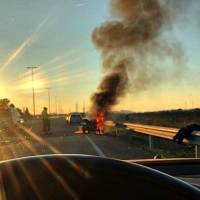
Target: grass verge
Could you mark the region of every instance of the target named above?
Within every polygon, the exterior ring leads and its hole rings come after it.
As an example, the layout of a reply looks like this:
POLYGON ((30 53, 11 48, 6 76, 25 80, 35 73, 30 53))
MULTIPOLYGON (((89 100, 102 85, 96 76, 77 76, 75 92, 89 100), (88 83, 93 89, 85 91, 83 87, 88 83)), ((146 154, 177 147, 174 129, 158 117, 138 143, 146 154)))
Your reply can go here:
POLYGON ((126 133, 126 130, 121 130, 116 134, 115 130, 111 131, 111 129, 109 132, 105 133, 106 135, 121 138, 119 139, 125 140, 128 142, 154 153, 155 155, 157 154, 161 154, 165 156, 165 158, 194 158, 195 156, 195 147, 194 145, 182 143, 183 144, 178 144, 175 142, 171 140, 164 139, 155 137, 154 144, 154 148, 150 148, 149 146, 148 135, 140 134, 136 137, 134 137, 130 140, 126 133))

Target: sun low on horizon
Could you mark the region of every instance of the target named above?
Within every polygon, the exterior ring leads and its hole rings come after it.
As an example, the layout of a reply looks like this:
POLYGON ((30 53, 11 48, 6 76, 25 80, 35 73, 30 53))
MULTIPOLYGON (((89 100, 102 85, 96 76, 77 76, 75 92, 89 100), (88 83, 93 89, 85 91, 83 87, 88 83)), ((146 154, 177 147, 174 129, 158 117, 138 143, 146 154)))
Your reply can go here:
POLYGON ((21 2, 22 6, 16 2, 6 2, 0 9, 0 15, 1 19, 0 26, 2 29, 0 40, 0 98, 7 98, 20 109, 29 108, 30 113, 33 113, 33 93, 34 91, 35 109, 36 113, 40 114, 44 106, 50 107, 50 112, 68 113, 75 111, 88 111, 92 105, 91 100, 92 95, 99 92, 99 88, 104 87, 102 81, 106 79, 107 73, 120 66, 127 64, 127 71, 128 83, 121 95, 112 106, 111 111, 122 110, 131 110, 137 112, 153 111, 175 109, 188 109, 200 107, 200 96, 198 93, 198 77, 200 60, 198 54, 200 47, 199 27, 198 22, 195 18, 200 4, 198 1, 194 0, 187 7, 185 11, 188 20, 183 23, 184 17, 182 9, 178 10, 174 24, 166 30, 162 28, 155 33, 160 34, 158 38, 152 40, 143 49, 142 44, 136 48, 133 46, 116 46, 112 47, 107 40, 116 42, 113 37, 105 34, 104 30, 112 30, 108 25, 118 24, 124 21, 127 22, 123 26, 128 26, 129 18, 125 15, 114 12, 109 6, 108 2, 115 2, 113 1, 103 1, 94 3, 94 0, 88 0, 84 2, 78 1, 74 2, 68 1, 51 1, 47 4, 43 2, 43 6, 36 2, 30 4, 26 2, 21 2), (170 41, 169 46, 161 46, 168 40, 170 36, 170 41), (30 5, 32 12, 28 12, 30 5), (4 13, 6 9, 9 13, 4 13), (90 16, 94 16, 92 21, 90 16), (164 43, 159 43, 162 39, 164 43), (120 57, 115 57, 118 53, 120 57), (163 49, 162 53, 159 49, 163 49))

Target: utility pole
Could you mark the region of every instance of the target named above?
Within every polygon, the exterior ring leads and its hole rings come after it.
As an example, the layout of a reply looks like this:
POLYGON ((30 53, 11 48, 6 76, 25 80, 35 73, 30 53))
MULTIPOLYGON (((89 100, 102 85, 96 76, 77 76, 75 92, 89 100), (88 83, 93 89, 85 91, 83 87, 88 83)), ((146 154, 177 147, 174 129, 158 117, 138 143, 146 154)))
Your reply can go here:
POLYGON ((83 103, 83 113, 85 113, 85 100, 83 103))
POLYGON ((60 104, 60 113, 62 116, 62 101, 60 104))
POLYGON ((50 87, 46 88, 48 91, 48 96, 49 108, 49 115, 50 113, 50 89, 51 89, 53 88, 50 87))
POLYGON ((59 99, 58 106, 58 112, 60 116, 60 101, 59 99))
POLYGON ((55 111, 57 117, 57 96, 55 96, 55 111))
POLYGON ((34 88, 34 78, 33 69, 38 68, 36 67, 27 67, 27 68, 32 70, 32 84, 33 98, 33 113, 35 119, 35 101, 34 88))

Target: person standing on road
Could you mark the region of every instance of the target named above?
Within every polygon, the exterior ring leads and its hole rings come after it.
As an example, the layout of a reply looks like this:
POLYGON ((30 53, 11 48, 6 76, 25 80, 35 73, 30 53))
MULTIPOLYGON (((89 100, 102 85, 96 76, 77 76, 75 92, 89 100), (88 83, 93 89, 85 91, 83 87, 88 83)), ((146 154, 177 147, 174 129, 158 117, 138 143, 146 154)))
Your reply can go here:
POLYGON ((50 128, 50 123, 49 116, 47 112, 47 108, 45 107, 44 107, 42 112, 42 116, 43 128, 43 134, 50 134, 51 133, 50 128))
POLYGON ((125 116, 125 122, 128 122, 129 120, 129 115, 127 113, 125 116))

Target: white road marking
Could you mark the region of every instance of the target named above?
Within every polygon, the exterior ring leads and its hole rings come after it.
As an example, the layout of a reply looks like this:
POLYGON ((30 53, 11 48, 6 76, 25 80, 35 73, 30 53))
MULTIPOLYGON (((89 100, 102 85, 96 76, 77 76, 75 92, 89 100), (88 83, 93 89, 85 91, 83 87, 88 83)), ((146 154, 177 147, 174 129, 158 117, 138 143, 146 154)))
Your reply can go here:
POLYGON ((106 157, 105 155, 99 148, 92 140, 88 135, 85 135, 85 136, 92 146, 96 151, 100 157, 101 156, 106 157))

